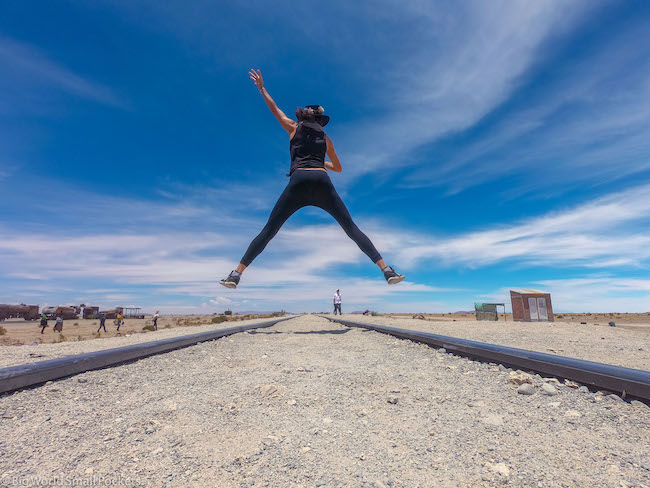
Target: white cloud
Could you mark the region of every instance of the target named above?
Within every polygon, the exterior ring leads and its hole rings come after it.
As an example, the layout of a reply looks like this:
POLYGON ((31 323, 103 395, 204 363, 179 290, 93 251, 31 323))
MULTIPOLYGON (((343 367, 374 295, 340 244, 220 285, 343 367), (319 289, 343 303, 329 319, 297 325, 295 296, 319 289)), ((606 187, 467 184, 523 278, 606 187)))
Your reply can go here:
POLYGON ((518 86, 520 76, 538 60, 542 46, 549 36, 562 32, 580 18, 586 3, 574 2, 560 9, 556 2, 469 1, 461 9, 457 3, 441 4, 390 2, 406 24, 410 15, 430 22, 429 35, 417 31, 419 49, 415 49, 396 64, 377 68, 385 78, 382 93, 377 93, 387 110, 385 115, 363 124, 356 122, 347 131, 344 141, 348 154, 355 150, 347 177, 354 177, 382 168, 395 169, 407 166, 414 150, 447 134, 468 128, 508 98, 518 86))
POLYGON ((517 184, 510 188, 497 190, 513 197, 529 194, 559 192, 586 182, 592 185, 607 184, 650 169, 650 161, 647 157, 650 146, 650 51, 648 42, 643 42, 650 24, 638 18, 601 44, 584 51, 583 56, 574 62, 555 65, 550 73, 544 73, 545 83, 537 88, 521 103, 482 128, 475 137, 464 141, 448 156, 432 164, 424 164, 412 169, 404 178, 404 186, 411 188, 446 187, 449 193, 457 193, 471 187, 512 175, 518 175, 517 184))
POLYGON ((209 300, 209 303, 216 305, 228 305, 233 303, 233 301, 225 297, 219 296, 214 299, 209 300))
POLYGON ((5 37, 0 37, 0 62, 3 66, 3 80, 2 85, 13 94, 22 93, 25 87, 30 87, 30 92, 24 92, 24 103, 31 103, 36 87, 45 88, 55 87, 73 95, 116 107, 127 108, 128 104, 107 87, 82 77, 49 58, 37 48, 5 37))
MULTIPOLYGON (((86 302, 114 301, 127 295, 129 302, 158 303, 184 296, 184 307, 201 307, 192 300, 213 308, 218 305, 243 306, 261 309, 293 308, 300 310, 327 308, 332 291, 339 288, 344 292, 347 307, 358 309, 372 308, 386 310, 403 305, 431 303, 430 312, 441 303, 440 294, 454 295, 458 288, 436 287, 410 279, 394 287, 387 286, 378 270, 336 224, 300 226, 288 223, 244 275, 241 287, 236 290, 223 289, 218 283, 234 266, 262 222, 254 218, 239 218, 242 228, 247 228, 247 236, 232 240, 230 235, 188 229, 185 218, 169 219, 169 212, 161 212, 151 217, 150 225, 138 232, 95 234, 92 227, 77 229, 78 236, 68 232, 61 234, 49 226, 41 227, 40 232, 0 229, 0 272, 5 279, 0 284, 0 294, 14 300, 21 290, 29 293, 40 292, 43 301, 54 302, 57 295, 64 303, 83 292, 86 302)), ((401 228, 387 234, 380 219, 358 222, 384 255, 401 270, 420 269, 429 261, 434 261, 437 267, 476 268, 502 262, 517 266, 543 265, 588 269, 622 267, 645 267, 650 259, 650 236, 646 230, 650 221, 650 184, 606 196, 573 208, 536 217, 529 220, 445 238, 401 228)), ((125 198, 105 218, 116 221, 137 218, 137 201, 132 207, 125 198)), ((210 221, 225 209, 219 208, 201 215, 210 221)), ((90 209, 104 196, 97 195, 84 201, 90 209)))
POLYGON ((489 230, 473 232, 447 239, 435 239, 413 236, 399 253, 400 260, 412 265, 426 259, 434 259, 447 265, 483 266, 506 260, 515 260, 531 265, 561 265, 600 268, 615 266, 643 266, 650 258, 650 234, 643 232, 650 220, 650 184, 610 195, 569 210, 553 213, 508 226, 502 226, 489 230))

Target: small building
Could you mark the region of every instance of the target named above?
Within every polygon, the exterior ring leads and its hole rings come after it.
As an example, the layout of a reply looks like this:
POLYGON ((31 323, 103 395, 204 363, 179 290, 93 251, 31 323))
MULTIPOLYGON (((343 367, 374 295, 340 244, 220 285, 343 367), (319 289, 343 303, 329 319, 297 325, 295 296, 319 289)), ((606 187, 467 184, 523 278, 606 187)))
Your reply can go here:
POLYGON ((145 315, 141 312, 141 308, 139 307, 123 307, 125 308, 117 307, 119 308, 115 310, 117 310, 121 308, 122 312, 124 318, 139 319, 144 319, 145 315))
POLYGON ((519 290, 510 290, 513 318, 516 321, 545 321, 553 322, 554 318, 550 294, 540 291, 525 289, 519 290))
POLYGON ((505 303, 491 303, 475 302, 475 309, 476 319, 480 321, 498 321, 498 311, 497 307, 499 306, 503 307, 504 317, 505 318, 505 303))

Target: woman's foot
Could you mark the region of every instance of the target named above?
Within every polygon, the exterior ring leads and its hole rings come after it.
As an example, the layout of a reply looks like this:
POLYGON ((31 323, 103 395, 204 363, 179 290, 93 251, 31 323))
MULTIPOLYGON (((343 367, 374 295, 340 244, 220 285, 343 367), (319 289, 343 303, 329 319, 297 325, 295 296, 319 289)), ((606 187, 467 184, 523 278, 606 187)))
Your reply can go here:
POLYGON ((240 277, 241 277, 241 273, 240 273, 235 270, 233 270, 227 278, 219 281, 219 283, 228 288, 235 289, 239 283, 240 277))
POLYGON ((395 284, 400 282, 404 280, 406 276, 398 274, 391 266, 386 266, 383 270, 384 276, 389 285, 395 284))

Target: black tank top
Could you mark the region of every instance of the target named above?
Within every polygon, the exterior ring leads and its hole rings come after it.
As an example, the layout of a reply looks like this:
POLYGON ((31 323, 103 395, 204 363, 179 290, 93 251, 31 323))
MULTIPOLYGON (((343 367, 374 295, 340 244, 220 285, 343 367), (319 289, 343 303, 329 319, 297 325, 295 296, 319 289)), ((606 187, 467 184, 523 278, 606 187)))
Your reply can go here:
POLYGON ((291 165, 290 170, 291 175, 295 169, 308 167, 311 168, 325 168, 324 163, 327 145, 326 143, 325 134, 321 125, 313 121, 303 121, 299 122, 294 135, 290 142, 291 165))

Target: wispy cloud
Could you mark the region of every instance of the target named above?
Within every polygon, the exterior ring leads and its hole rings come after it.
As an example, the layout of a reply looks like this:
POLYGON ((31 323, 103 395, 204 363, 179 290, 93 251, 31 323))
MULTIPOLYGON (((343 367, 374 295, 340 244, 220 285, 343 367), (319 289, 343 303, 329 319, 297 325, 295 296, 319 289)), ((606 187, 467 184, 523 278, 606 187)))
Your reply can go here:
POLYGON ((511 196, 566 188, 587 182, 594 185, 604 184, 649 170, 650 130, 650 45, 645 34, 650 26, 650 22, 641 20, 601 44, 596 45, 578 62, 551 69, 546 75, 547 81, 514 107, 482 127, 482 131, 472 139, 462 141, 452 155, 415 169, 403 179, 406 187, 447 187, 451 193, 510 175, 517 175, 521 177, 515 188, 507 191, 511 196))
MULTIPOLYGON (((216 280, 232 268, 248 243, 248 236, 235 240, 218 233, 176 228, 163 212, 146 232, 105 234, 52 235, 47 233, 7 232, 0 242, 0 268, 7 279, 47 284, 53 280, 72 288, 91 282, 87 290, 105 289, 104 297, 116 295, 114 290, 136 287, 128 293, 144 296, 154 293, 170 296, 192 297, 214 306, 247 300, 264 305, 281 304, 308 307, 329 296, 331 289, 341 288, 343 279, 349 305, 367 306, 388 300, 397 303, 422 301, 422 297, 455 292, 459 289, 408 281, 397 287, 387 287, 376 270, 377 278, 341 278, 340 271, 351 266, 363 273, 375 268, 336 224, 299 226, 289 223, 269 245, 265 252, 245 274, 242 288, 234 292, 221 288, 216 280), (208 297, 223 297, 221 301, 210 302, 208 297)), ((650 235, 638 232, 650 221, 649 185, 602 197, 574 208, 537 217, 528 221, 445 238, 405 229, 387 235, 381 221, 360 222, 362 226, 384 254, 394 257, 399 265, 417 269, 430 260, 440 267, 478 268, 503 261, 514 265, 560 265, 577 269, 601 269, 643 267, 650 261, 650 235)), ((260 227, 259 219, 251 218, 247 224, 251 229, 260 227)), ((125 202, 117 210, 127 216, 130 208, 125 202)), ((226 207, 213 212, 228 212, 226 207)))
POLYGON ((72 71, 49 57, 39 48, 5 37, 0 37, 0 62, 3 66, 3 79, 0 83, 8 102, 30 104, 36 90, 40 90, 43 96, 47 97, 47 90, 54 88, 78 97, 121 108, 128 108, 128 103, 111 89, 99 83, 90 80, 72 71), (23 100, 16 100, 16 96, 23 100))
MULTIPOLYGON (((464 2, 462 9, 455 3, 430 5, 423 3, 391 5, 400 10, 400 14, 412 15, 429 23, 430 31, 416 31, 419 38, 416 48, 395 65, 378 68, 386 79, 376 96, 382 98, 387 113, 361 124, 357 122, 350 127, 345 141, 347 152, 354 154, 349 178, 381 169, 403 169, 413 158, 413 153, 420 147, 450 133, 467 129, 506 100, 519 85, 519 77, 543 56, 540 50, 549 36, 562 32, 580 18, 586 6, 584 2, 574 2, 566 9, 558 9, 555 2, 472 2, 464 2)), ((426 165, 435 165, 440 161, 429 161, 426 165)))
POLYGON ((558 265, 591 268, 605 268, 613 266, 647 266, 650 256, 650 234, 643 231, 650 221, 650 184, 606 196, 575 208, 535 218, 520 223, 429 242, 425 239, 420 238, 406 246, 400 255, 403 260, 413 264, 430 258, 442 263, 474 267, 483 266, 507 260, 533 265, 558 265))

